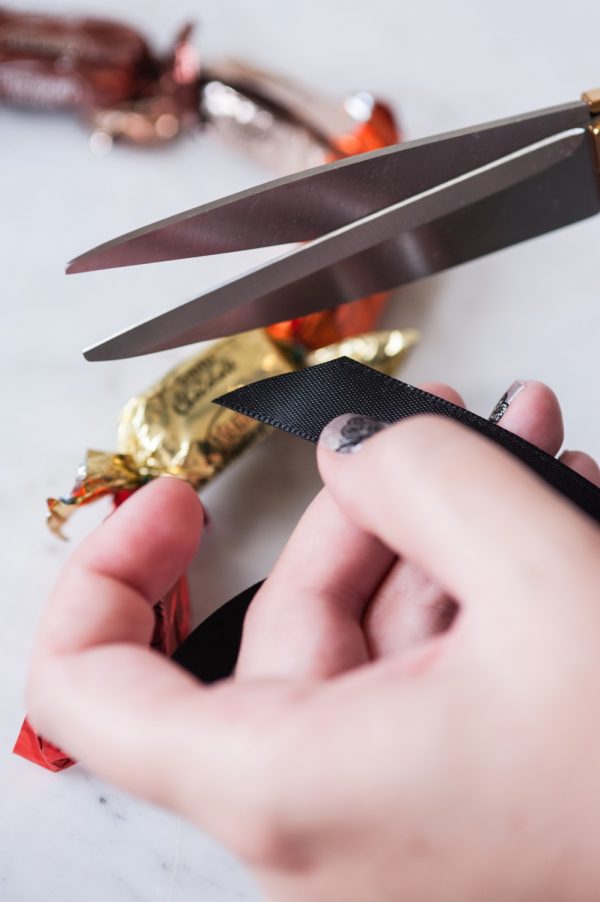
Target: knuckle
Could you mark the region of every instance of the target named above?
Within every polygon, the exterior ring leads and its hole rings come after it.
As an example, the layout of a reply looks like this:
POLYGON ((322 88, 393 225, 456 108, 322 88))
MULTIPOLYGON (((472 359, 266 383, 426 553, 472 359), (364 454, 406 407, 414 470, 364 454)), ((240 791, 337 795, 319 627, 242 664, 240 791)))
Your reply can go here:
POLYGON ((290 741, 290 735, 285 728, 274 727, 267 742, 263 745, 262 752, 255 760, 249 787, 250 799, 238 838, 242 845, 245 859, 255 867, 292 871, 303 867, 305 863, 306 834, 299 824, 298 786, 290 786, 289 762, 297 760, 297 750, 290 741))
POLYGON ((265 683, 260 691, 261 701, 260 708, 255 705, 256 692, 250 692, 251 703, 249 707, 242 701, 239 688, 223 687, 223 691, 215 696, 215 703, 226 711, 228 695, 230 707, 224 719, 226 733, 220 738, 221 758, 219 764, 220 778, 210 787, 201 773, 187 785, 180 807, 193 819, 236 853, 248 865, 255 868, 291 871, 303 866, 307 838, 312 835, 311 820, 306 824, 303 819, 305 796, 298 760, 299 747, 305 734, 302 717, 297 716, 303 708, 306 690, 296 687, 282 688, 278 685, 265 683), (222 775, 226 775, 226 789, 225 793, 222 775), (230 717, 236 712, 235 723, 230 717))
POLYGON ((286 787, 282 785, 278 775, 283 769, 279 761, 275 766, 269 769, 265 766, 251 768, 246 775, 246 785, 239 788, 227 809, 221 808, 217 822, 212 825, 216 836, 229 847, 250 867, 258 869, 292 871, 304 866, 304 843, 300 831, 294 824, 295 813, 287 798, 286 787))
POLYGON ((255 812, 253 817, 239 827, 236 845, 239 853, 246 862, 253 867, 261 869, 291 871, 303 868, 305 861, 302 842, 296 831, 292 829, 287 819, 280 816, 273 808, 265 806, 262 810, 255 812))

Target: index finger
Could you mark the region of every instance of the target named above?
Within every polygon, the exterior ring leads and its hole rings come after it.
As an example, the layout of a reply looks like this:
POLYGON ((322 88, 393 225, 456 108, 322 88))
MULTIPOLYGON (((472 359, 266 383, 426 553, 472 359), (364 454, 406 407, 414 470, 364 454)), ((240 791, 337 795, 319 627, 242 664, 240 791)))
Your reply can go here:
POLYGON ((231 733, 245 725, 243 700, 237 702, 236 718, 228 717, 235 702, 216 687, 207 689, 177 665, 148 647, 154 624, 153 604, 176 580, 193 556, 201 530, 202 509, 193 489, 176 479, 160 479, 139 491, 102 524, 75 553, 55 587, 40 626, 35 647, 28 687, 28 713, 37 730, 94 772, 130 791, 198 818, 199 811, 206 826, 225 809, 230 786, 244 779, 244 762, 239 751, 249 746, 232 741, 231 733), (191 802, 201 790, 203 805, 197 812, 191 802))
MULTIPOLYGON (((441 417, 415 417, 382 430, 365 441, 358 454, 340 454, 319 444, 319 467, 328 490, 355 523, 379 537, 393 550, 412 560, 452 596, 464 602, 481 602, 480 606, 522 604, 524 586, 534 587, 546 607, 552 597, 561 601, 570 595, 572 574, 580 567, 598 567, 599 531, 594 523, 503 450, 465 427, 441 417)), ((597 594, 597 579, 589 581, 589 597, 597 594)))
POLYGON ((58 654, 82 650, 87 647, 118 640, 149 644, 154 624, 153 605, 171 588, 190 562, 198 546, 203 520, 202 508, 194 490, 181 480, 162 478, 138 491, 122 505, 75 551, 64 570, 44 612, 38 633, 35 658, 51 653, 58 654))

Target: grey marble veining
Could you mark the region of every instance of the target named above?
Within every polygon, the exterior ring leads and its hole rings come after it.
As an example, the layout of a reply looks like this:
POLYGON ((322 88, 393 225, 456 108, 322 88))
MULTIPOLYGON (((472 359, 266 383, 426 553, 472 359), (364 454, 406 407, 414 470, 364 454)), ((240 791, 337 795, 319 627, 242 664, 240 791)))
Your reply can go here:
MULTIPOLYGON (((44 498, 69 489, 86 448, 113 449, 120 405, 190 351, 185 350, 111 364, 85 364, 79 350, 93 341, 197 293, 269 256, 271 251, 64 278, 63 264, 78 252, 127 229, 264 179, 263 171, 200 134, 158 152, 120 148, 104 158, 90 154, 85 129, 67 117, 36 116, 0 107, 0 279, 3 317, 0 506, 3 516, 0 656, 1 712, 0 899, 4 902, 216 902, 260 899, 250 876, 227 852, 180 819, 114 791, 77 767, 55 776, 10 754, 23 714, 22 694, 33 631, 47 592, 74 544, 106 513, 106 505, 83 511, 69 525, 70 545, 57 542, 44 527, 44 498)), ((407 136, 416 137, 573 99, 600 81, 600 58, 588 41, 600 31, 600 6, 579 0, 562 7, 520 0, 393 3, 388 0, 307 0, 294 6, 267 0, 224 0, 199 7, 195 0, 129 0, 126 14, 163 45, 184 19, 202 18, 201 44, 208 54, 239 53, 339 94, 367 87, 391 99, 399 108, 407 136)), ((598 385, 597 347, 600 323, 597 270, 600 222, 591 221, 405 288, 387 316, 390 323, 422 328, 424 339, 402 372, 407 381, 440 380, 454 384, 477 412, 487 414, 514 379, 537 378, 551 383, 564 403, 568 445, 600 454, 597 423, 598 385)), ((278 435, 243 458, 203 494, 214 524, 191 570, 196 620, 241 588, 265 575, 299 514, 318 487, 312 448, 278 435)), ((36 0, 35 9, 65 8, 123 16, 123 2, 36 0)))

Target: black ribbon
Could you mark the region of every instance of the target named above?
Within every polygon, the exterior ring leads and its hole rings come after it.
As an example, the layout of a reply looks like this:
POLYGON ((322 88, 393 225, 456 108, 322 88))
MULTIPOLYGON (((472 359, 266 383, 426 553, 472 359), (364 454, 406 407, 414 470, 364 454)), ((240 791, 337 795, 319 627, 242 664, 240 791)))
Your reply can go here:
POLYGON ((254 596, 262 584, 261 581, 243 591, 217 610, 198 626, 176 650, 172 656, 174 660, 204 683, 212 683, 230 676, 234 670, 241 643, 243 624, 246 612, 254 596))
POLYGON ((334 418, 345 413, 354 413, 391 423, 419 414, 438 414, 458 421, 498 444, 521 460, 549 484, 598 522, 600 522, 600 489, 550 455, 518 436, 471 412, 346 357, 319 365, 259 381, 235 390, 215 400, 218 404, 315 443, 324 427, 334 418))
MULTIPOLYGON (((518 458, 556 490, 600 524, 600 489, 550 455, 518 436, 491 422, 438 397, 383 374, 348 358, 340 358, 324 364, 258 381, 235 390, 217 399, 216 403, 302 438, 316 443, 324 427, 334 418, 345 413, 354 413, 391 423, 418 414, 437 414, 456 420, 498 444, 518 458)), ((234 668, 240 645, 244 615, 261 583, 235 597, 199 626, 175 653, 173 658, 205 682, 212 682, 230 675, 234 668)))

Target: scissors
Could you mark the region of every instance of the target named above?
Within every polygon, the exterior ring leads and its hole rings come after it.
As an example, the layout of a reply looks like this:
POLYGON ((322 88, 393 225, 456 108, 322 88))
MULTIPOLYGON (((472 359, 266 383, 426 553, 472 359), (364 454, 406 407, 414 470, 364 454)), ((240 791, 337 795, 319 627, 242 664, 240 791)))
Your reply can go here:
POLYGON ((146 354, 240 332, 302 316, 398 286, 589 217, 600 211, 600 88, 585 92, 579 101, 378 150, 284 177, 175 215, 113 239, 75 258, 67 268, 68 274, 300 242, 301 246, 177 307, 111 337, 83 352, 88 361, 110 360, 146 354))

